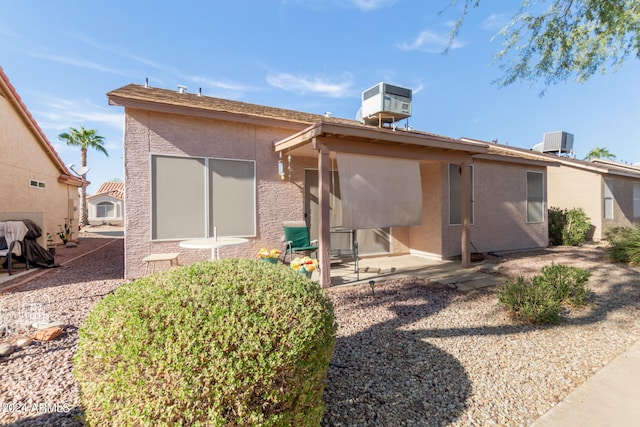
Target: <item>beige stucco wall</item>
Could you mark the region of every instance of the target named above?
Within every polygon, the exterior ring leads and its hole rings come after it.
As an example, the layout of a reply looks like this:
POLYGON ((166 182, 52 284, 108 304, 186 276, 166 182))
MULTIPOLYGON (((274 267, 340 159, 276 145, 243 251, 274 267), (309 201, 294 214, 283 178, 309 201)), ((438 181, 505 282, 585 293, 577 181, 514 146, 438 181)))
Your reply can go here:
POLYGON ((587 237, 597 241, 605 238, 605 233, 608 228, 615 226, 629 226, 640 222, 640 218, 634 217, 633 206, 633 186, 640 184, 640 180, 621 176, 606 174, 565 166, 550 167, 548 171, 548 182, 549 206, 564 209, 582 208, 590 219, 593 228, 587 237), (605 179, 610 185, 614 200, 614 210, 613 219, 604 219, 604 185, 605 179))
POLYGON ((600 240, 602 236, 603 204, 602 176, 598 173, 562 165, 558 167, 548 167, 548 204, 549 208, 557 208, 570 210, 576 208, 582 208, 590 219, 593 228, 588 237, 596 240, 600 240))
MULTIPOLYGON (((470 240, 480 253, 525 250, 548 246, 548 228, 546 210, 544 221, 539 223, 526 223, 526 201, 527 171, 546 172, 546 168, 542 166, 515 164, 484 160, 474 160, 474 221, 470 228, 470 240)), ((443 257, 459 256, 461 252, 461 237, 462 227, 458 225, 449 225, 448 206, 448 168, 444 167, 441 173, 444 194, 443 225, 443 257)))
POLYGON ((442 210, 444 201, 443 199, 445 187, 442 182, 443 176, 443 170, 446 169, 446 163, 434 162, 421 162, 420 166, 422 191, 422 221, 420 225, 409 227, 409 237, 407 245, 412 253, 419 255, 437 258, 441 258, 442 250, 443 217, 442 210))
POLYGON ((602 219, 602 234, 601 238, 605 238, 606 230, 611 227, 620 226, 632 226, 640 223, 640 217, 635 217, 633 209, 633 189, 634 185, 640 185, 640 180, 636 179, 619 176, 608 175, 603 178, 609 183, 614 199, 614 206, 613 219, 602 219))
POLYGON ((144 274, 143 258, 150 253, 163 252, 181 252, 180 262, 185 264, 208 258, 211 251, 179 248, 179 241, 151 241, 150 188, 150 155, 155 154, 213 157, 249 160, 256 160, 256 177, 257 235, 249 239, 249 244, 223 249, 222 256, 241 256, 253 258, 261 247, 282 248, 283 221, 303 219, 304 170, 301 158, 292 158, 292 180, 281 181, 278 174, 277 159, 272 143, 294 133, 289 130, 201 118, 145 111, 127 108, 126 112, 125 133, 125 181, 129 190, 125 194, 125 276, 129 278, 138 277, 144 274))
POLYGON ((2 174, 2 185, 0 185, 0 219, 32 219, 42 228, 43 236, 38 243, 44 244, 47 232, 57 238, 58 227, 71 217, 77 230, 77 211, 73 210, 74 202, 77 209, 78 203, 77 188, 57 181, 60 173, 38 140, 6 96, 0 96, 0 170, 2 174), (45 183, 45 188, 37 188, 30 186, 30 180, 35 180, 45 183))

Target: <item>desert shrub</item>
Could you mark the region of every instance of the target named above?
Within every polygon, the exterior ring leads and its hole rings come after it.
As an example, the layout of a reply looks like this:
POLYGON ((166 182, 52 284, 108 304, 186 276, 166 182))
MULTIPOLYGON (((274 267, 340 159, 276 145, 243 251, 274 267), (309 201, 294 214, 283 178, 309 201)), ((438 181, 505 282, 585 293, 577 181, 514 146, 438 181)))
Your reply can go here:
POLYGON ((574 208, 567 212, 564 225, 562 231, 562 240, 564 245, 573 246, 578 246, 584 242, 586 234, 589 230, 591 226, 589 221, 590 219, 586 214, 582 208, 574 208))
POLYGON ((518 319, 528 323, 548 323, 555 324, 560 323, 563 304, 579 306, 586 304, 590 291, 586 284, 590 276, 589 272, 579 268, 566 266, 552 263, 550 266, 546 266, 541 269, 541 274, 534 277, 530 280, 526 280, 522 277, 517 278, 498 291, 498 300, 503 305, 518 319))
POLYGON ((608 254, 609 258, 615 261, 640 265, 640 225, 636 225, 635 227, 612 227, 605 232, 605 236, 609 243, 608 254))
POLYGON ((563 245, 562 234, 562 230, 566 221, 567 210, 553 207, 548 209, 549 238, 551 245, 563 245))
POLYGON ((100 301, 88 316, 80 332, 80 340, 74 362, 74 373, 79 385, 85 420, 90 426, 169 425, 212 426, 257 425, 274 426, 297 425, 319 425, 324 411, 322 400, 328 365, 335 343, 336 326, 331 302, 322 289, 302 275, 287 268, 254 260, 225 259, 213 262, 209 261, 181 267, 139 279, 124 285, 100 301))
POLYGON ((584 242, 587 233, 591 227, 590 220, 582 208, 574 208, 570 210, 551 207, 548 211, 549 221, 549 237, 551 244, 558 245, 577 246, 584 242))

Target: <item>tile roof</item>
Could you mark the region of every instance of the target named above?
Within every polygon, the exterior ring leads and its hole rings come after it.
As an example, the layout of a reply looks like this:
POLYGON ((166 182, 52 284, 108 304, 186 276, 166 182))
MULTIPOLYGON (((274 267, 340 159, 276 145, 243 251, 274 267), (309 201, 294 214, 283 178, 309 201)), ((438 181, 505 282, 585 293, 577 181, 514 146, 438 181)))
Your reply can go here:
POLYGON ((103 183, 102 183, 98 190, 96 194, 88 197, 90 198, 107 194, 111 196, 122 200, 124 197, 124 191, 125 187, 123 182, 108 181, 103 183))

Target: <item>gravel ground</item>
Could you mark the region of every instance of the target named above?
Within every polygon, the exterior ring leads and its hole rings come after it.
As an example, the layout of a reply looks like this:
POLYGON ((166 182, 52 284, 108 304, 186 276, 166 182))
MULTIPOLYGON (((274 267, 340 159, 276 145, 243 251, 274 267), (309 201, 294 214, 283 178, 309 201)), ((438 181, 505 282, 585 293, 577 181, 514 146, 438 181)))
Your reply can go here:
POLYGON ((538 273, 542 266, 554 262, 588 269, 592 274, 589 284, 593 292, 590 307, 565 312, 566 320, 561 326, 529 326, 515 323, 498 304, 494 288, 462 292, 423 279, 399 279, 375 286, 375 294, 366 286, 329 290, 334 300, 339 325, 338 340, 328 375, 328 384, 325 394, 327 409, 323 424, 327 426, 486 426, 491 425, 512 426, 529 425, 611 360, 640 339, 640 269, 605 262, 603 248, 594 244, 578 248, 554 248, 539 252, 492 259, 502 274, 527 276, 538 273))
MULTIPOLYGON (((0 294, 1 318, 15 316, 19 308, 27 304, 45 304, 50 302, 50 320, 65 323, 64 334, 52 341, 35 341, 30 345, 0 360, 2 379, 0 383, 0 424, 16 426, 81 426, 77 418, 80 413, 79 408, 78 390, 72 374, 72 359, 78 342, 78 329, 82 324, 85 317, 97 301, 123 283, 123 240, 94 236, 81 239, 77 248, 57 247, 55 261, 62 266, 56 269, 38 271, 36 279, 0 294)), ((15 331, 11 336, 0 341, 15 344, 17 338, 28 336, 30 331, 15 331)), ((17 278, 18 283, 25 279, 17 278)))
MULTIPOLYGON (((376 284, 375 294, 368 285, 334 288, 328 291, 334 302, 339 325, 338 340, 329 372, 325 399, 326 405, 325 426, 350 426, 529 425, 608 362, 640 338, 640 269, 604 262, 604 249, 593 244, 579 248, 555 248, 531 254, 491 258, 502 274, 525 275, 537 273, 540 267, 553 261, 585 268, 593 273, 589 283, 593 291, 590 307, 565 312, 567 319, 561 326, 539 327, 521 325, 511 320, 497 302, 494 289, 463 292, 423 279, 399 279, 376 284)), ((78 390, 70 370, 78 336, 77 331, 92 306, 103 296, 123 283, 122 239, 82 238, 78 249, 59 248, 56 259, 63 268, 48 271, 32 281, 0 295, 4 315, 28 301, 51 300, 51 319, 61 321, 68 325, 60 338, 50 342, 37 342, 0 360, 2 379, 0 386, 0 423, 18 426, 51 425, 79 426, 78 390), (93 251, 90 255, 72 260, 82 253, 93 251)))

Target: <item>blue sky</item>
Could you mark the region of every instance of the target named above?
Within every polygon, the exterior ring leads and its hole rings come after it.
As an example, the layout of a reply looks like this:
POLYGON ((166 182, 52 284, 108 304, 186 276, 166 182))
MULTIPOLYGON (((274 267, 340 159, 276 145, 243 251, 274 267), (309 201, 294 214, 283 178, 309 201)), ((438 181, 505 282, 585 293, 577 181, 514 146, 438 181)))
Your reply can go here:
POLYGON ((24 0, 3 2, 3 23, 0 29, 0 64, 26 105, 66 163, 80 164, 79 150, 59 142, 57 135, 71 126, 93 128, 105 137, 109 158, 94 150, 88 153, 90 194, 95 192, 102 181, 123 177, 122 142, 123 109, 107 105, 106 92, 131 83, 143 84, 148 77, 150 86, 175 89, 180 85, 188 86, 188 92, 230 99, 321 114, 329 112, 336 116, 354 119, 360 105, 362 91, 382 81, 413 89, 413 115, 408 122, 413 128, 456 138, 467 137, 528 148, 542 141, 543 132, 563 130, 575 134, 574 149, 580 159, 594 147, 606 147, 623 162, 640 163, 640 61, 630 58, 618 72, 595 76, 582 85, 572 81, 549 87, 541 98, 541 84, 518 83, 501 89, 491 82, 501 76, 501 69, 491 58, 501 47, 501 40, 492 38, 514 13, 519 3, 512 0, 485 0, 469 14, 456 41, 447 54, 442 54, 451 27, 461 11, 454 7, 444 11, 450 0, 261 0, 153 2, 115 0, 99 2, 72 0, 24 0))

